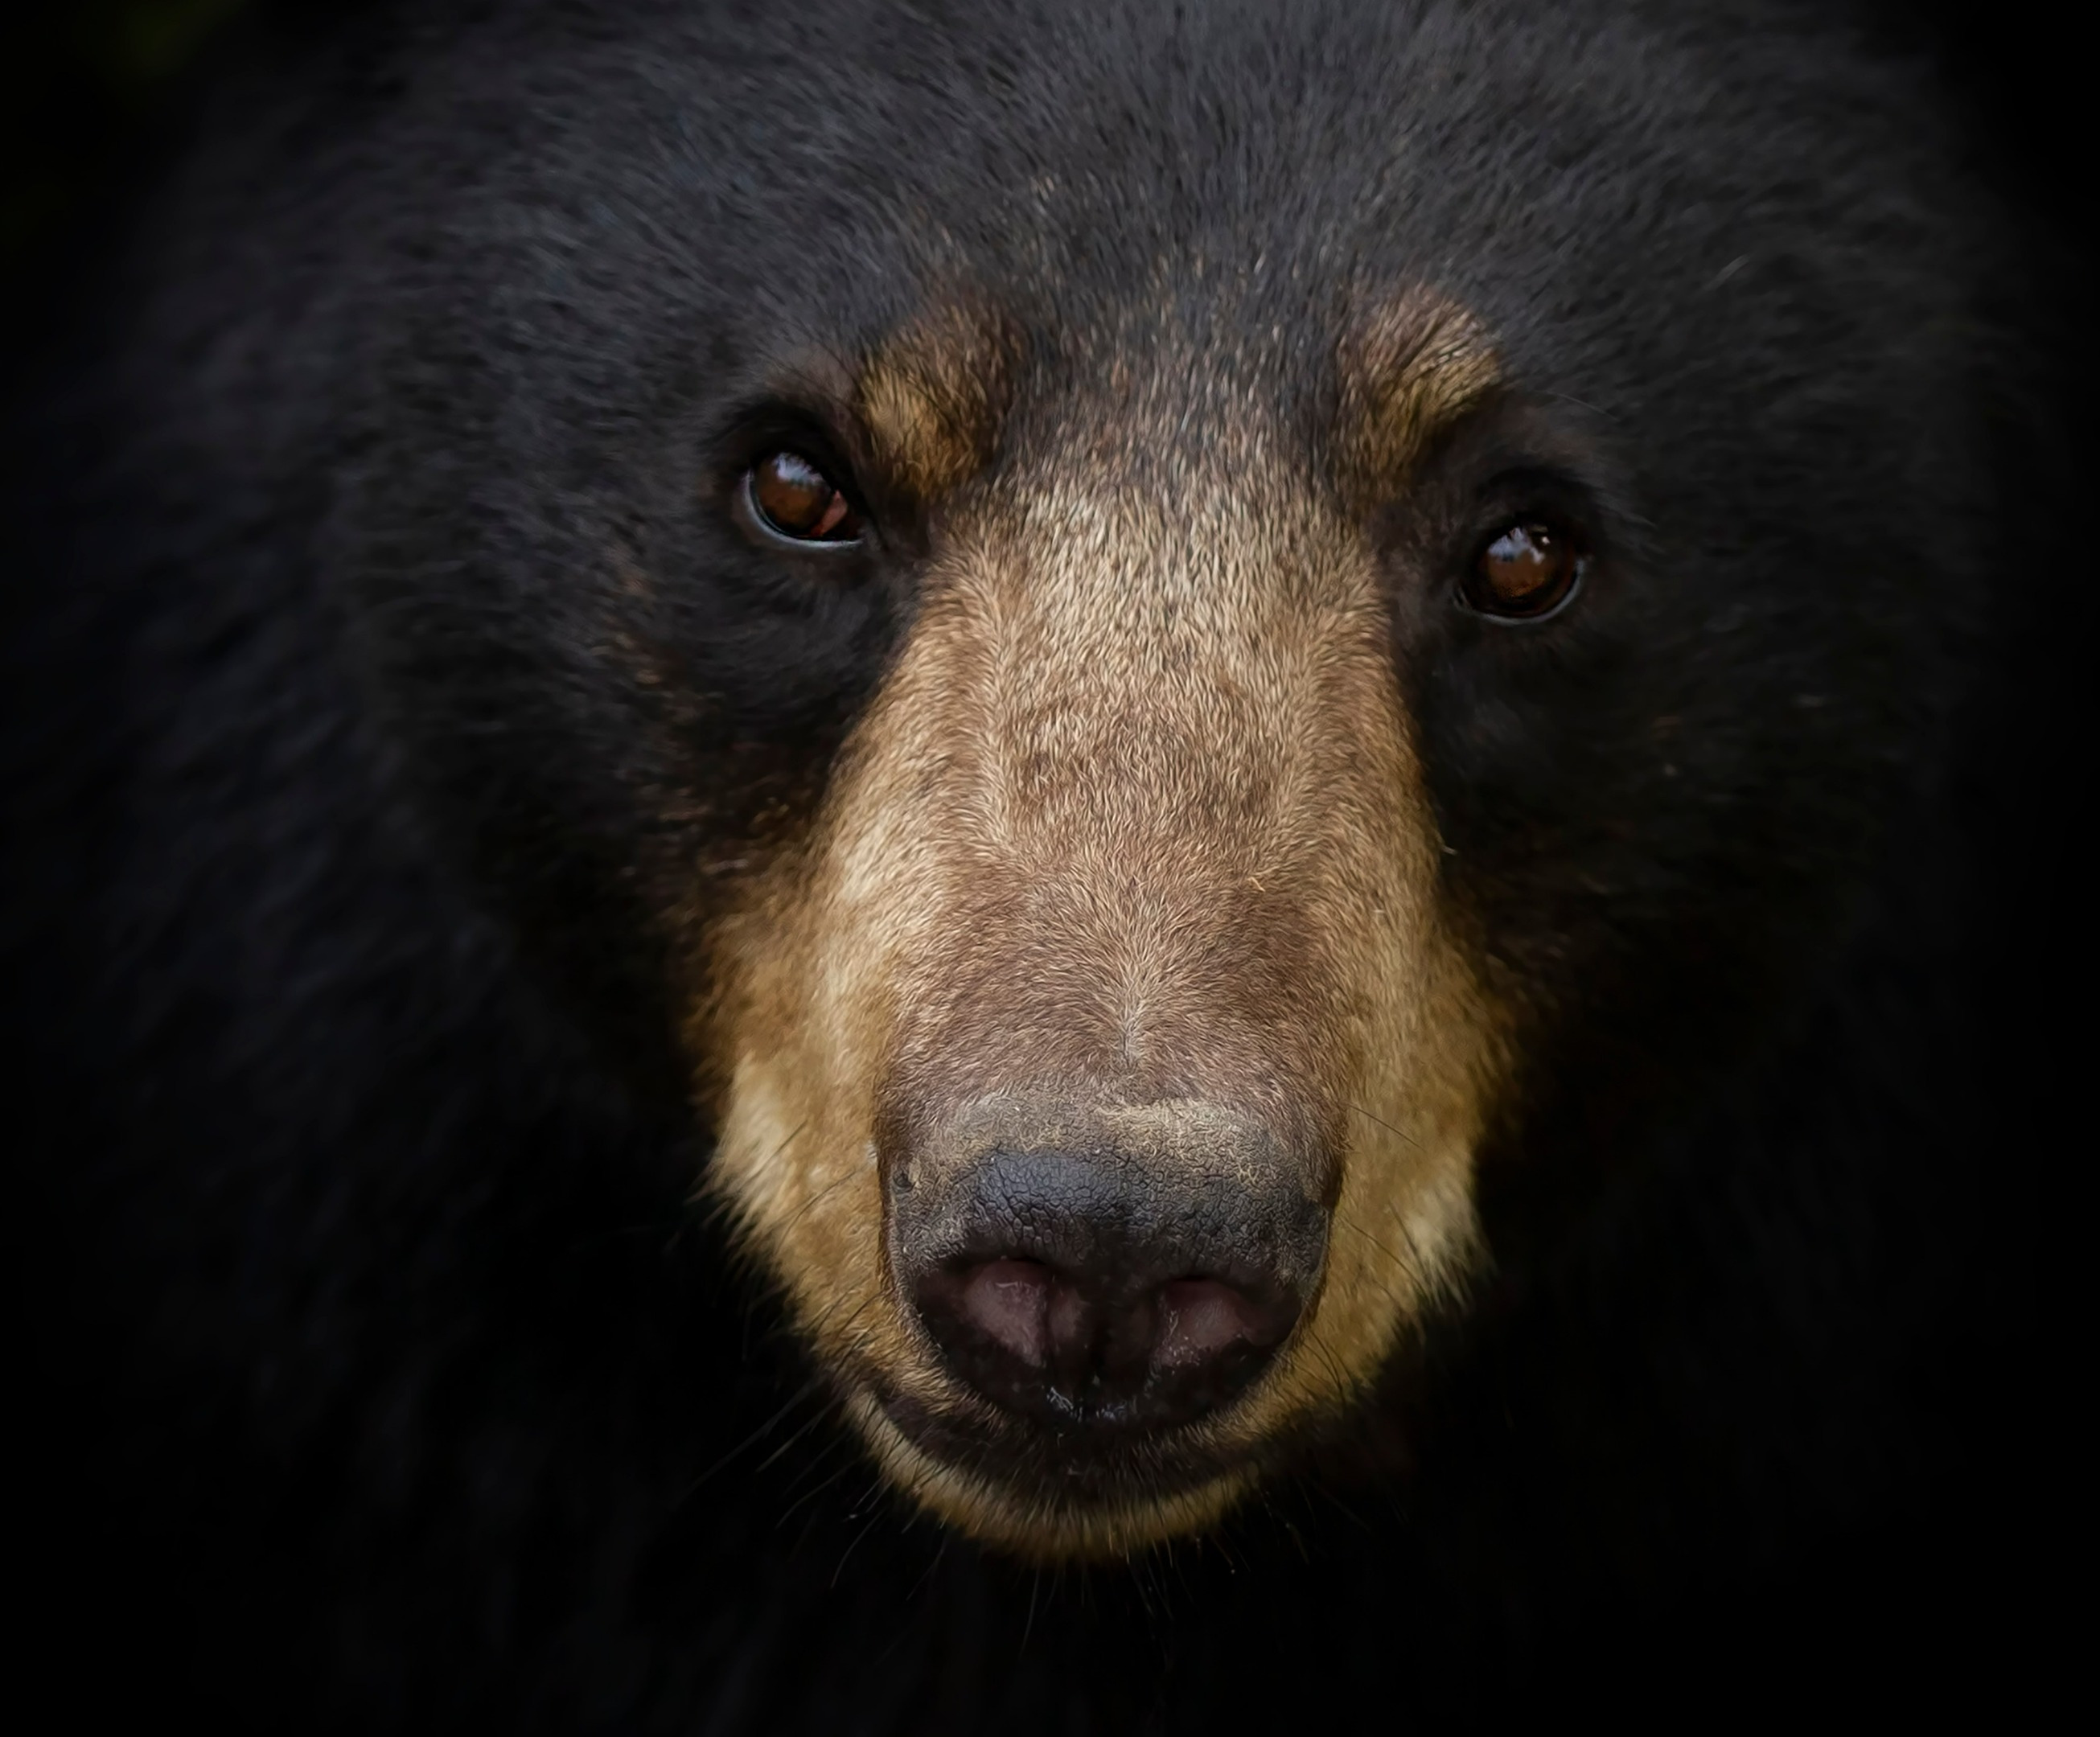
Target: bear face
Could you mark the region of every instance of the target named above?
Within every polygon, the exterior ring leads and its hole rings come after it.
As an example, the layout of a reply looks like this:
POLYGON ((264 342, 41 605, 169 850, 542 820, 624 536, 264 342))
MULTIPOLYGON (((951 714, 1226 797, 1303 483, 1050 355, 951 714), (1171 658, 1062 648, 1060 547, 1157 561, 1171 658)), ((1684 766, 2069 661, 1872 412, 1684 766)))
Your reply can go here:
MULTIPOLYGON (((1202 1525, 1370 1387, 1406 1338, 1495 1259, 1492 1177, 1549 1162, 1558 1129, 1639 1117, 1658 1074, 1695 1077, 1770 1025, 1833 932, 1886 818, 1930 774, 1948 645, 1966 618, 1981 489, 1967 447, 1974 243, 1898 90, 1771 31, 1754 66, 1666 20, 1569 13, 1544 37, 1514 9, 1331 6, 1169 15, 1105 5, 1048 34, 985 11, 901 46, 847 7, 824 41, 851 81, 808 79, 799 37, 751 40, 734 69, 660 20, 580 54, 457 72, 535 121, 529 139, 413 207, 435 249, 401 248, 368 288, 386 311, 356 417, 369 459, 333 524, 349 606, 384 721, 425 812, 509 906, 550 981, 625 1066, 686 1079, 717 1148, 706 1177, 893 1482, 979 1536, 1043 1556, 1113 1553, 1202 1525)), ((394 125, 404 157, 457 89, 394 125)))

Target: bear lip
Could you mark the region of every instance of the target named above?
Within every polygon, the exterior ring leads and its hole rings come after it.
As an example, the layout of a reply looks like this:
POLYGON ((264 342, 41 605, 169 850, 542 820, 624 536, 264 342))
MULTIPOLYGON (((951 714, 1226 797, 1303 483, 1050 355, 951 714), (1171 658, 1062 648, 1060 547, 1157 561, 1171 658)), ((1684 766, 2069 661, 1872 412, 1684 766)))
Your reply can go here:
POLYGON ((1265 1455, 1255 1443, 1233 1440, 1228 1414, 1215 1414, 1194 1425, 1167 1430, 1096 1414, 1061 1426, 1047 1415, 1019 1418, 984 1403, 933 1404, 881 1381, 863 1383, 882 1416, 918 1451, 946 1468, 966 1474, 1008 1500, 1052 1507, 1143 1505, 1250 1472, 1265 1455))

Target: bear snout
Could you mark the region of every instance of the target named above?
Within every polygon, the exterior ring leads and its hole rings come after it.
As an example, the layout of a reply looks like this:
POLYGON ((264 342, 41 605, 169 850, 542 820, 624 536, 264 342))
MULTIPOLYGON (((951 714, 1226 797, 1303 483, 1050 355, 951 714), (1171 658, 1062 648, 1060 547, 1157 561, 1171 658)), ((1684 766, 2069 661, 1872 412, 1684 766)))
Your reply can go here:
POLYGON ((1099 1444, 1189 1424, 1229 1404, 1260 1377, 1314 1300, 1325 1253, 1330 1213, 1310 1182, 1325 1167, 1304 1162, 1261 1124, 1226 1107, 1198 1101, 1106 1107, 1007 1100, 962 1116, 963 1137, 934 1140, 890 1166, 885 1190, 893 1272, 901 1294, 948 1377, 1023 1426, 1099 1444))

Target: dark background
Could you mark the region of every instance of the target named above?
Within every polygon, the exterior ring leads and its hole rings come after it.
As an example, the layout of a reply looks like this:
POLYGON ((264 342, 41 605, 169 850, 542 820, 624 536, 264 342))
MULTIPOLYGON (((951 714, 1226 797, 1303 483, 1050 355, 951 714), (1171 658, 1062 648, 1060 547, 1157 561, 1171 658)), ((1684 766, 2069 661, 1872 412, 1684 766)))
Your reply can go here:
MULTIPOLYGON (((200 62, 240 13, 258 9, 254 0, 18 0, 0 28, 0 115, 4 115, 6 152, 0 167, 0 255, 11 276, 20 272, 76 225, 75 221, 126 169, 200 62)), ((327 7, 310 0, 302 10, 319 15, 327 7)))

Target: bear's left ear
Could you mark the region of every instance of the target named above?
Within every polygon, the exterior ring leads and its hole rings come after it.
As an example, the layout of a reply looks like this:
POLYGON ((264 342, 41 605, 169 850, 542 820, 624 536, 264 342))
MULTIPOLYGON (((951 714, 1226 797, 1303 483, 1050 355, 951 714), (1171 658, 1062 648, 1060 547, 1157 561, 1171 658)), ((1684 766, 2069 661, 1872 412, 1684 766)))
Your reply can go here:
POLYGON ((1343 483, 1351 497, 1370 505, 1388 500, 1401 487, 1444 430, 1502 382, 1502 364, 1483 322, 1441 292, 1418 286, 1359 309, 1337 348, 1343 483))
POLYGON ((982 297, 965 293, 937 302, 878 346, 860 373, 855 401, 871 456, 886 483, 922 507, 929 506, 994 463, 1025 350, 1022 335, 1013 322, 982 297))

